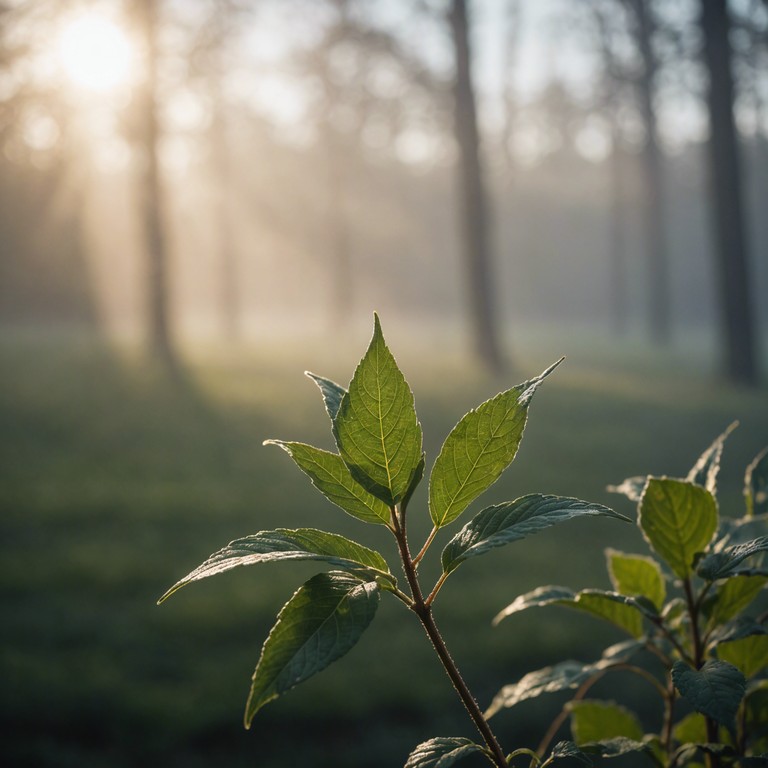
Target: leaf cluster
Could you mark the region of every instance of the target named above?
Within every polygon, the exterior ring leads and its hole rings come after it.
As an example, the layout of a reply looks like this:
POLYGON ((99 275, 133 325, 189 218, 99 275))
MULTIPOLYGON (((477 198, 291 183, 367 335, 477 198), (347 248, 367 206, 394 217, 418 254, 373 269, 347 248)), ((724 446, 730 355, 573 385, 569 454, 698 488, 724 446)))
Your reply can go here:
POLYGON ((550 585, 518 597, 498 614, 495 623, 529 608, 556 605, 587 612, 621 629, 630 639, 606 650, 599 661, 586 663, 570 660, 533 672, 500 690, 485 714, 489 717, 522 701, 549 692, 574 690, 574 695, 543 740, 533 762, 542 765, 567 756, 589 764, 595 754, 606 758, 638 751, 659 767, 704 763, 709 766, 768 765, 768 634, 758 598, 768 582, 764 554, 768 547, 768 450, 761 452, 746 470, 744 487, 745 509, 741 517, 720 517, 716 495, 723 446, 735 423, 711 444, 684 479, 647 476, 630 478, 608 489, 624 495, 638 504, 637 523, 650 549, 650 555, 605 550, 612 590, 574 590, 550 585), (637 714, 614 702, 587 699, 588 692, 596 682, 611 671, 635 672, 648 682, 658 697, 662 726, 658 733, 646 733, 637 714), (549 743, 568 719, 573 740, 558 743, 545 758, 549 743))
MULTIPOLYGON (((378 316, 374 316, 373 337, 347 388, 319 375, 307 374, 320 388, 338 452, 330 452, 299 442, 269 440, 265 443, 282 448, 322 495, 357 521, 386 528, 396 541, 405 584, 401 584, 383 555, 340 535, 311 528, 261 531, 229 543, 171 587, 161 601, 189 583, 242 566, 291 560, 312 560, 330 567, 302 584, 281 610, 261 652, 253 677, 244 715, 246 728, 261 708, 349 652, 374 619, 382 592, 392 595, 418 616, 485 744, 478 744, 463 738, 436 738, 419 745, 407 760, 408 768, 445 768, 466 755, 479 752, 499 767, 528 749, 505 755, 446 649, 432 615, 432 607, 444 583, 466 561, 570 519, 583 516, 603 516, 627 521, 626 517, 602 505, 546 494, 531 494, 480 510, 448 541, 441 554, 442 573, 429 592, 421 587, 418 569, 440 530, 455 522, 514 460, 522 439, 532 398, 559 361, 536 377, 504 391, 467 413, 448 434, 429 474, 428 513, 433 530, 413 557, 406 530, 408 505, 426 470, 421 427, 416 414, 413 394, 384 339, 378 316)), ((610 609, 618 613, 634 610, 613 600, 610 609)))

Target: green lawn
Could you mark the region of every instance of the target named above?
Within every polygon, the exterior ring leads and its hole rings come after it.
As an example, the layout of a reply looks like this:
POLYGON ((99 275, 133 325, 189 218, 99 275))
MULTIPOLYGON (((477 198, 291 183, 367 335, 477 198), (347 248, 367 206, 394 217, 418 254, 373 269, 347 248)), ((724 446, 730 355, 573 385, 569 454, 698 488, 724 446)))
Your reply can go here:
MULTIPOLYGON (((0 549, 3 764, 17 766, 373 766, 400 766, 415 743, 435 735, 475 735, 414 617, 386 596, 369 632, 349 656, 259 713, 250 732, 240 726, 250 675, 275 614, 290 593, 318 568, 302 564, 243 569, 191 586, 158 608, 154 601, 169 585, 230 539, 262 529, 307 525, 331 528, 395 558, 394 545, 383 528, 366 526, 321 499, 280 449, 260 446, 265 438, 301 439, 330 449, 332 440, 319 394, 302 372, 306 367, 346 384, 366 343, 356 341, 324 358, 323 345, 264 345, 242 353, 196 350, 181 387, 141 364, 135 355, 107 351, 92 341, 8 336, 0 338, 0 549)), ((482 500, 491 503, 535 491, 561 493, 609 504, 630 515, 631 504, 605 491, 605 485, 642 472, 683 476, 701 451, 735 418, 742 422, 727 445, 721 481, 721 511, 740 509, 743 467, 768 441, 768 398, 765 391, 751 392, 714 384, 693 366, 660 363, 645 351, 582 347, 542 386, 533 405, 518 460, 482 500)), ((483 705, 503 683, 565 656, 589 659, 607 632, 587 619, 552 608, 513 617, 493 630, 490 618, 518 594, 542 583, 606 587, 602 553, 605 546, 643 550, 636 528, 609 520, 575 521, 467 564, 447 583, 435 611, 455 658, 483 705)), ((397 356, 414 390, 430 466, 447 431, 469 407, 542 369, 560 354, 551 342, 520 348, 517 373, 497 382, 472 371, 459 359, 437 362, 411 343, 397 356)), ((543 699, 493 721, 506 747, 535 746, 558 703, 543 699)), ((423 487, 411 505, 411 535, 419 541, 429 529, 423 487)), ((437 555, 452 531, 448 529, 423 567, 425 581, 436 575, 437 555)), ((397 332, 389 341, 396 354, 401 347, 397 332)))

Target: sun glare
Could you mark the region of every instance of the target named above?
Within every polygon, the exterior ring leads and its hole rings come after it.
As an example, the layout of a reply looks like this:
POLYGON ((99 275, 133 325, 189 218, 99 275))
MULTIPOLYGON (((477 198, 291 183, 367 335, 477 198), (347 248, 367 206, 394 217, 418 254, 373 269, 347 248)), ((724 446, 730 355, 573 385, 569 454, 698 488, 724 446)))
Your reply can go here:
POLYGON ((56 45, 57 54, 63 73, 71 84, 83 90, 101 92, 112 90, 126 83, 129 79, 135 56, 130 40, 120 27, 109 18, 91 13, 74 18, 65 24, 59 33, 56 45))

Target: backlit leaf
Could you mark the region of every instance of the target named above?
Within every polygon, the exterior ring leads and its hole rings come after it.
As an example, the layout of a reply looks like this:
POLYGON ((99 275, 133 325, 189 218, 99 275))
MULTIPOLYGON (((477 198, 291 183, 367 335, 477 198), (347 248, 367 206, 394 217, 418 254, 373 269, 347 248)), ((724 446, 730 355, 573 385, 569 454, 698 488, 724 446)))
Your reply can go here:
POLYGON ((720 660, 732 664, 742 672, 746 678, 752 678, 768 666, 768 634, 758 634, 720 643, 717 647, 717 655, 720 660))
POLYGON ((350 572, 363 579, 372 580, 382 576, 394 581, 384 558, 378 553, 337 534, 307 528, 297 529, 278 529, 271 531, 263 531, 234 541, 212 555, 203 563, 174 585, 160 598, 161 602, 182 587, 195 581, 231 570, 235 567, 270 562, 297 560, 308 560, 321 561, 350 572))
POLYGON ((641 476, 634 476, 626 479, 620 484, 607 486, 607 491, 624 495, 632 501, 639 502, 642 496, 646 484, 648 480, 648 476, 643 475, 641 476))
POLYGON ((697 712, 692 712, 687 715, 675 725, 673 731, 674 739, 681 743, 702 743, 707 741, 706 721, 704 716, 697 712))
POLYGON ((464 757, 476 753, 487 754, 487 749, 465 738, 455 737, 441 737, 431 739, 417 746, 409 756, 404 768, 448 768, 464 757))
POLYGON ((739 566, 745 559, 761 552, 768 551, 768 537, 764 536, 747 542, 729 547, 723 551, 714 553, 705 557, 698 563, 697 572, 701 577, 711 581, 727 577, 734 574, 739 566))
POLYGON ((326 410, 332 422, 335 420, 337 414, 343 397, 347 392, 342 386, 331 380, 305 370, 305 374, 315 382, 320 389, 322 394, 326 410))
POLYGON ((731 664, 723 661, 708 661, 698 670, 693 669, 684 662, 676 661, 672 669, 672 679, 675 686, 685 700, 698 712, 730 728, 734 724, 735 715, 744 696, 747 681, 741 671, 731 664))
POLYGON ((594 700, 571 701, 567 706, 570 712, 571 730, 575 743, 581 745, 591 742, 600 742, 618 737, 623 737, 640 742, 644 734, 643 728, 635 715, 629 710, 613 702, 594 700))
POLYGON ((429 505, 432 521, 437 528, 449 524, 465 511, 469 504, 496 481, 515 457, 523 434, 530 402, 538 386, 558 365, 559 361, 539 376, 499 394, 467 413, 458 423, 447 437, 432 470, 429 487, 429 505))
POLYGON ((729 578, 720 585, 711 602, 707 605, 710 626, 714 626, 729 620, 739 614, 751 603, 768 582, 768 577, 761 575, 740 575, 729 578))
POLYGON ((479 513, 447 544, 442 554, 443 570, 448 573, 455 569, 460 563, 469 558, 484 554, 491 549, 519 540, 564 521, 581 516, 606 516, 628 521, 625 517, 602 505, 590 503, 571 498, 538 494, 531 494, 513 501, 489 507, 479 513))
POLYGON ((745 497, 748 516, 758 515, 768 513, 768 447, 759 454, 747 468, 745 475, 745 497))
POLYGON ((333 503, 352 516, 369 523, 386 524, 390 523, 390 511, 388 506, 370 493, 354 479, 343 459, 338 455, 299 442, 285 442, 277 440, 267 440, 264 444, 274 444, 284 449, 293 459, 301 470, 308 475, 313 485, 333 503))
POLYGON ((716 482, 725 440, 738 425, 736 420, 715 440, 701 456, 689 473, 686 480, 704 487, 714 495, 716 491, 716 482))
POLYGON ((422 459, 422 431, 415 412, 413 394, 384 340, 378 316, 375 315, 374 332, 367 351, 357 367, 348 391, 343 397, 334 422, 334 432, 339 450, 353 477, 372 494, 390 506, 398 504, 411 486, 411 481, 422 459))
POLYGON ((320 573, 308 581, 296 592, 279 613, 277 621, 264 644, 253 678, 245 713, 245 724, 248 728, 254 716, 261 707, 315 674, 348 652, 356 643, 375 615, 379 600, 379 591, 375 582, 363 583, 345 572, 320 573))
POLYGON ((594 764, 592 759, 575 744, 570 741, 561 741, 554 746, 549 756, 547 761, 552 761, 560 759, 572 759, 577 760, 583 764, 590 766, 594 764))
POLYGON ((666 597, 666 587, 660 567, 656 561, 651 558, 639 555, 626 554, 609 548, 606 553, 610 577, 616 591, 626 596, 645 596, 654 604, 657 610, 662 610, 666 597))
POLYGON ((695 554, 705 550, 717 529, 718 515, 715 499, 709 491, 699 486, 683 481, 667 478, 649 478, 640 506, 639 524, 649 544, 681 579, 691 576, 695 554))

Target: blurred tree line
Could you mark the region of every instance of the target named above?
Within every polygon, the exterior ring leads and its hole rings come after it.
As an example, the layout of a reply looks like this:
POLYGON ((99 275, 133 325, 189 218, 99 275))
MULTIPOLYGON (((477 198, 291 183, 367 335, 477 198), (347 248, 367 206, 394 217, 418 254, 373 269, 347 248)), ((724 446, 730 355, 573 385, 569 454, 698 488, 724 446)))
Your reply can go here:
POLYGON ((619 336, 642 334, 655 344, 670 345, 696 325, 714 329, 724 372, 735 381, 754 384, 760 377, 761 336, 768 319, 757 300, 768 290, 768 223, 764 214, 768 173, 768 6, 764 0, 595 0, 576 4, 555 0, 421 0, 417 2, 369 0, 85 0, 64 4, 46 0, 0 1, 0 318, 7 324, 81 323, 96 327, 141 328, 151 353, 174 366, 178 336, 202 332, 234 340, 306 317, 340 330, 361 310, 394 308, 424 322, 461 314, 474 355, 493 371, 514 357, 515 334, 529 322, 607 325, 619 336), (73 15, 107 12, 137 54, 129 76, 106 91, 89 92, 65 77, 66 62, 56 58, 57 42, 73 15), (524 62, 533 45, 540 52, 537 71, 524 62))

